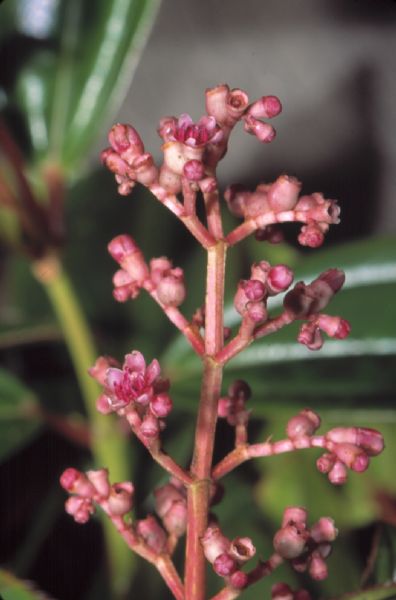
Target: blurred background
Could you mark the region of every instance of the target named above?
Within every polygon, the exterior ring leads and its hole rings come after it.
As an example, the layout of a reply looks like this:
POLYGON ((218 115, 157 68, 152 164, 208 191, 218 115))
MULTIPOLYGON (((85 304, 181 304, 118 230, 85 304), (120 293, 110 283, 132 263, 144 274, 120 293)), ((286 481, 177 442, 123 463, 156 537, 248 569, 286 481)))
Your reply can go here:
MULTIPOLYGON (((98 153, 107 145, 106 132, 114 121, 133 123, 159 163, 161 155, 156 127, 161 116, 188 112, 196 121, 204 112, 204 89, 222 83, 245 89, 252 100, 272 93, 282 100, 283 112, 274 122, 278 138, 265 147, 239 129, 232 137, 229 153, 219 169, 220 185, 239 182, 252 187, 286 172, 301 179, 304 193, 319 191, 340 201, 342 222, 331 230, 321 250, 300 249, 296 243, 297 227, 286 228, 286 242, 278 247, 247 240, 229 255, 228 305, 239 278, 245 277, 253 260, 287 262, 307 282, 328 267, 342 267, 347 273, 347 287, 328 309, 352 321, 352 337, 341 344, 330 339, 316 355, 297 345, 295 327, 257 344, 227 368, 224 389, 234 378, 245 378, 252 386, 252 440, 282 435, 287 418, 308 404, 323 415, 323 429, 339 425, 374 426, 384 432, 388 450, 362 476, 352 475, 344 489, 334 489, 315 469, 315 452, 257 462, 227 476, 225 501, 215 510, 228 535, 251 535, 262 556, 267 556, 285 504, 306 504, 313 519, 329 513, 342 531, 330 561, 330 578, 319 586, 285 568, 245 593, 246 599, 268 598, 270 586, 278 579, 309 588, 315 598, 336 598, 364 587, 393 582, 396 560, 395 406, 396 304, 395 195, 396 131, 396 3, 392 0, 244 0, 188 0, 4 0, 0 4, 0 565, 0 593, 10 590, 37 599, 37 588, 58 600, 136 598, 169 598, 158 576, 147 566, 128 557, 116 538, 96 519, 81 528, 63 513, 64 496, 57 481, 66 466, 81 468, 109 465, 112 480, 133 479, 137 490, 137 515, 142 518, 153 509, 152 488, 166 481, 135 440, 128 439, 111 419, 98 416, 93 406, 99 391, 85 373, 98 354, 122 355, 134 348, 161 359, 165 372, 171 376, 175 408, 166 433, 166 446, 183 465, 189 462, 199 383, 199 364, 148 297, 123 306, 113 301, 111 278, 116 268, 106 251, 107 242, 119 233, 131 233, 148 257, 166 255, 185 268, 189 294, 182 311, 188 316, 203 302, 204 256, 180 225, 144 189, 136 188, 130 198, 118 197, 113 177, 99 164, 98 153)), ((232 447, 232 430, 220 423, 221 442, 215 450, 218 459, 232 447)), ((227 310, 227 324, 237 326, 236 314, 227 310)), ((225 214, 226 225, 230 229, 236 222, 225 214)), ((211 576, 212 594, 220 584, 211 576)))

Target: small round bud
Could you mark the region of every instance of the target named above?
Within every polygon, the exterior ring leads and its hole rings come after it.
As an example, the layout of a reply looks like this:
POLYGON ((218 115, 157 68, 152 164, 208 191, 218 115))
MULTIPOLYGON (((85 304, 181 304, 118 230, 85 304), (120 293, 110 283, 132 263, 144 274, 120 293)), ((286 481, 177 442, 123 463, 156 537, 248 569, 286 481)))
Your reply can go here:
POLYGON ((216 558, 213 564, 213 568, 217 575, 224 577, 228 577, 237 569, 238 565, 236 560, 231 556, 227 553, 222 553, 216 558))
POLYGON ((286 584, 282 583, 278 583, 273 585, 271 589, 271 600, 293 600, 294 596, 292 589, 286 584))
POLYGON ((156 289, 159 300, 166 306, 170 306, 177 307, 182 304, 186 296, 186 290, 183 278, 170 274, 161 279, 156 289))
POLYGON ((267 278, 267 286, 272 294, 277 294, 286 290, 290 286, 292 282, 294 277, 293 272, 290 268, 285 265, 277 265, 269 270, 267 278))
POLYGON ((131 236, 123 234, 124 235, 119 235, 109 242, 108 246, 108 250, 113 259, 120 263, 128 256, 129 256, 138 250, 138 248, 135 242, 131 236))
POLYGON ((134 490, 133 485, 129 482, 124 482, 122 483, 117 483, 112 485, 110 493, 108 500, 108 505, 110 514, 114 516, 122 516, 129 512, 132 508, 132 499, 134 490))
POLYGON ((150 407, 155 416, 159 418, 163 418, 169 415, 173 407, 173 403, 171 397, 166 393, 156 394, 151 400, 150 403, 150 407))
POLYGON ((296 525, 300 527, 305 528, 308 514, 306 508, 293 506, 291 507, 287 507, 284 511, 282 522, 282 528, 290 524, 296 525))
POLYGON ((264 284, 260 281, 255 279, 250 279, 243 282, 243 286, 245 294, 248 300, 253 301, 259 301, 263 299, 266 293, 266 288, 264 284))
POLYGON ((186 162, 183 168, 183 173, 186 178, 190 181, 196 182, 202 180, 205 174, 204 166, 202 162, 198 160, 193 159, 186 162))
POLYGON ((275 551, 284 559, 293 559, 299 557, 303 552, 305 548, 307 537, 301 533, 299 529, 292 525, 288 525, 277 532, 274 537, 273 542, 275 551))
POLYGON ((248 577, 246 573, 242 571, 238 570, 237 570, 230 576, 229 580, 229 584, 234 588, 238 589, 242 589, 246 587, 248 583, 248 577))

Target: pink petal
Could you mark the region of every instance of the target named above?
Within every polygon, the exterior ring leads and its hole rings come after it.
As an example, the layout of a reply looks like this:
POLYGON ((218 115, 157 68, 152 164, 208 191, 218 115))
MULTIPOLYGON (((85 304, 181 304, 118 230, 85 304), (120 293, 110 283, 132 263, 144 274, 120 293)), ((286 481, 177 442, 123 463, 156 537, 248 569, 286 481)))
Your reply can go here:
POLYGON ((140 372, 144 372, 146 368, 146 364, 143 354, 138 351, 134 351, 125 356, 124 367, 132 371, 140 372))

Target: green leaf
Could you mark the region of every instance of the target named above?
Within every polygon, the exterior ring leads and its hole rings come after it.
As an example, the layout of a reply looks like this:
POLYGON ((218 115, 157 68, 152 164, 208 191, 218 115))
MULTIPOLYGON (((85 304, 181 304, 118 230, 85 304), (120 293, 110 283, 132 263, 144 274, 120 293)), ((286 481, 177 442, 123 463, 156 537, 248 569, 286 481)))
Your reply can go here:
POLYGON ((380 586, 376 586, 366 590, 362 591, 355 592, 348 594, 344 595, 337 600, 394 600, 396 596, 396 584, 390 584, 388 585, 380 586))
MULTIPOLYGON (((83 161, 92 142, 122 101, 129 87, 142 50, 146 41, 159 4, 159 0, 103 0, 96 2, 94 9, 90 0, 65 0, 59 4, 59 9, 49 16, 48 30, 37 36, 47 41, 40 48, 32 44, 31 52, 17 78, 17 101, 25 116, 34 155, 33 162, 48 160, 56 162, 65 168, 72 178, 83 161)), ((21 17, 26 3, 17 2, 20 9, 15 15, 15 28, 21 29, 21 17)), ((35 36, 34 32, 26 32, 31 36, 35 36)))
POLYGON ((34 589, 33 585, 29 582, 25 582, 18 579, 10 573, 0 568, 0 593, 3 600, 50 600, 48 596, 42 592, 34 589))
POLYGON ((4 460, 12 453, 18 450, 24 445, 30 442, 32 438, 39 430, 41 423, 38 404, 34 394, 13 376, 3 369, 0 369, 0 460, 4 460))

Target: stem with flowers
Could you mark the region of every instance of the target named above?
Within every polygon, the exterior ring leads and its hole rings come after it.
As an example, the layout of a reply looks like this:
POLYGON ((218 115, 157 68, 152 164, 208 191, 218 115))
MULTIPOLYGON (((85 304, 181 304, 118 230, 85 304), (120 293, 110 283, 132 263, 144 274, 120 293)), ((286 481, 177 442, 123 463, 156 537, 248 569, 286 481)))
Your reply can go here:
MULTIPOLYGON (((382 434, 369 428, 339 427, 318 436, 320 416, 307 407, 287 422, 285 440, 250 443, 248 428, 250 412, 245 407, 251 393, 248 383, 237 379, 222 396, 222 377, 225 364, 255 341, 296 321, 302 321, 297 340, 311 350, 318 350, 324 343, 323 333, 341 340, 349 334, 350 326, 344 319, 321 312, 344 284, 344 274, 336 268, 327 270, 310 283, 297 282, 292 289, 293 273, 287 265, 271 265, 264 260, 252 265, 250 277, 240 281, 233 302, 241 318, 239 329, 232 338, 230 329, 224 327, 224 288, 227 249, 254 233, 257 239, 275 243, 282 239, 281 222, 302 222, 299 243, 314 248, 320 246, 330 225, 339 222, 339 209, 335 201, 326 199, 319 193, 300 196, 301 183, 296 179, 282 174, 274 183, 260 183, 253 192, 236 183, 225 189, 224 200, 232 214, 243 221, 230 232, 224 233, 216 167, 225 154, 233 127, 242 120, 245 130, 266 144, 275 138, 275 130, 265 121, 280 114, 281 104, 275 96, 265 96, 250 104, 246 92, 221 85, 206 91, 206 115, 195 124, 188 115, 162 118, 158 131, 163 141, 164 162, 158 169, 135 129, 129 125, 116 124, 109 133, 110 147, 102 153, 102 160, 115 175, 120 195, 128 195, 137 182, 147 187, 156 198, 178 218, 207 253, 205 304, 189 319, 179 310, 186 296, 183 271, 164 256, 147 261, 134 239, 123 233, 109 242, 108 250, 120 267, 113 277, 115 300, 123 302, 136 298, 143 289, 153 298, 201 359, 203 373, 191 464, 185 469, 162 449, 161 433, 173 408, 169 381, 161 375, 161 367, 155 358, 149 364, 137 349, 126 355, 122 365, 113 357, 100 357, 89 371, 104 389, 96 404, 102 414, 115 413, 127 421, 130 428, 158 464, 171 476, 168 483, 154 490, 157 517, 151 515, 134 521, 130 515, 135 486, 129 481, 111 484, 107 468, 82 473, 71 467, 61 475, 61 484, 70 494, 65 509, 79 523, 85 523, 98 505, 106 514, 130 549, 155 566, 177 600, 203 600, 207 599, 206 573, 209 562, 222 583, 213 600, 231 600, 241 595, 244 589, 270 574, 287 560, 297 572, 308 572, 316 581, 327 577, 326 559, 338 532, 329 516, 308 527, 306 509, 286 506, 281 526, 273 538, 274 554, 247 571, 243 567, 256 553, 252 540, 246 537, 227 538, 210 509, 222 496, 219 480, 247 460, 312 448, 325 450, 316 465, 334 486, 346 483, 348 468, 358 473, 367 470, 370 458, 383 450, 382 434), (235 431, 235 448, 214 466, 213 452, 218 418, 224 418, 235 431), (184 577, 177 570, 172 557, 179 539, 186 535, 184 577), (282 313, 269 315, 268 299, 284 292, 282 313), (197 195, 201 195, 207 216, 204 223, 196 214, 197 195)), ((308 600, 310 596, 306 590, 293 591, 281 582, 272 587, 272 599, 308 600)))

